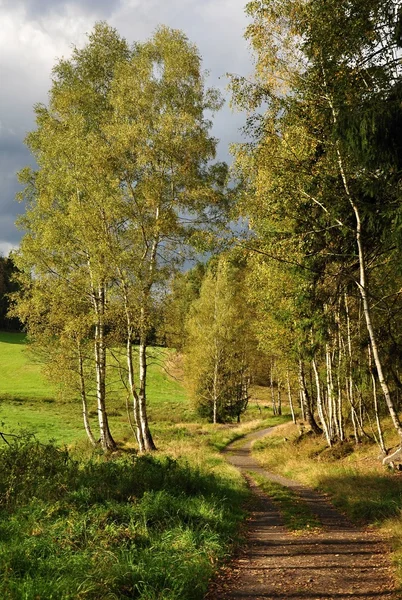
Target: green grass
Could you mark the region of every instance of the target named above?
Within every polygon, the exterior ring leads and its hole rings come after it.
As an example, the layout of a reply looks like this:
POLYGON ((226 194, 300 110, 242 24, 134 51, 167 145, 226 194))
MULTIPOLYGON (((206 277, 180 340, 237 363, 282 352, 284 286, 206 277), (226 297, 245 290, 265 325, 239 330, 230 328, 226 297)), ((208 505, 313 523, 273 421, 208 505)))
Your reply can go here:
MULTIPOLYGON (((271 410, 258 408, 251 404, 242 424, 212 425, 198 420, 181 384, 164 370, 168 350, 151 349, 148 384, 148 403, 151 428, 159 450, 152 457, 135 455, 133 435, 127 422, 124 394, 111 393, 108 402, 111 431, 120 444, 120 452, 110 457, 104 457, 87 444, 81 420, 81 402, 66 399, 42 377, 39 365, 26 350, 23 335, 0 335, 0 431, 15 432, 28 431, 36 435, 18 438, 9 446, 0 439, 0 595, 7 600, 70 600, 78 598, 92 600, 135 598, 147 600, 202 600, 208 580, 237 538, 243 505, 248 492, 241 476, 218 452, 224 445, 261 425, 255 416, 268 416, 271 410)), ((91 406, 91 420, 96 432, 95 406, 91 406)))
MULTIPOLYGON (((11 433, 23 431, 34 433, 41 442, 54 441, 58 445, 85 443, 85 435, 82 423, 82 410, 79 398, 66 400, 60 390, 50 384, 43 375, 41 364, 35 360, 25 342, 25 334, 5 333, 0 332, 0 430, 11 433)), ((148 376, 148 401, 150 422, 158 423, 157 436, 173 423, 194 420, 194 413, 187 400, 183 386, 166 372, 163 367, 168 351, 163 349, 150 349, 148 376)), ((108 402, 111 429, 115 438, 123 443, 131 443, 133 436, 127 421, 125 395, 121 389, 116 393, 111 394, 108 402)), ((95 432, 97 431, 97 417, 95 401, 89 407, 91 416, 90 420, 95 432)))
POLYGON ((311 511, 297 494, 288 488, 277 483, 269 480, 257 473, 251 472, 249 474, 261 488, 273 501, 276 504, 286 526, 290 531, 299 532, 304 532, 321 526, 321 524, 315 515, 311 511))
MULTIPOLYGON (((82 450, 87 442, 82 423, 81 403, 79 399, 68 400, 55 386, 51 386, 41 372, 41 367, 27 347, 24 334, 0 333, 0 431, 15 433, 22 431, 33 433, 42 442, 54 441, 56 445, 78 445, 82 450)), ((217 450, 221 449, 232 440, 265 423, 272 413, 271 409, 261 402, 251 402, 242 420, 251 424, 239 428, 235 425, 216 427, 200 423, 181 382, 175 379, 165 368, 171 350, 150 347, 147 389, 148 403, 148 413, 152 431, 158 446, 172 449, 172 441, 193 443, 193 436, 198 436, 198 444, 217 450)), ((134 446, 133 435, 127 421, 125 394, 117 384, 118 376, 113 387, 116 391, 109 395, 108 408, 111 431, 116 440, 123 445, 134 446)), ((91 423, 96 434, 98 428, 96 407, 94 399, 89 407, 91 423)))
POLYGON ((81 462, 72 459, 66 451, 25 439, 0 451, 0 570, 0 597, 9 600, 38 600, 72 600, 78 598, 92 600, 135 598, 147 600, 202 600, 208 581, 217 564, 227 553, 243 515, 241 508, 247 493, 239 476, 224 468, 218 476, 212 473, 207 460, 203 468, 162 456, 124 456, 110 461, 100 457, 81 462))
POLYGON ((41 365, 34 359, 32 354, 27 347, 24 334, 0 332, 0 430, 9 433, 15 433, 24 430, 34 433, 43 441, 55 440, 61 444, 68 444, 81 440, 83 436, 81 423, 80 406, 78 402, 70 402, 56 401, 57 395, 57 389, 49 383, 41 373, 41 365))
POLYGON ((10 333, 0 332, 0 399, 19 399, 22 401, 29 399, 50 399, 55 397, 56 393, 56 389, 49 384, 41 374, 41 366, 27 350, 27 346, 25 342, 25 334, 19 333, 10 333))

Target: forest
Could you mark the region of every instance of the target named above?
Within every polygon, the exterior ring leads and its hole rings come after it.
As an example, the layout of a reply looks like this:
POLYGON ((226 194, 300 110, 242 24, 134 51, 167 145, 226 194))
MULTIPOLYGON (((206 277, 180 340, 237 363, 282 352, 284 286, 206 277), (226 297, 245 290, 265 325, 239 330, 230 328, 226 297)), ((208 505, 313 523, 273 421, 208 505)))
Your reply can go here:
MULTIPOLYGON (((131 44, 106 22, 97 22, 84 45, 55 63, 47 104, 35 104, 36 127, 25 139, 35 163, 20 170, 18 200, 25 210, 17 222, 23 236, 19 248, 0 261, 0 325, 6 373, 32 363, 45 384, 37 393, 30 378, 26 389, 0 387, 0 559, 4 599, 130 598, 159 599, 227 598, 221 592, 208 591, 208 581, 239 544, 240 523, 249 510, 250 488, 218 451, 253 431, 276 426, 273 434, 253 444, 253 460, 279 476, 290 477, 328 494, 337 508, 357 524, 376 525, 383 536, 392 529, 397 580, 402 582, 401 511, 402 486, 398 472, 402 463, 402 86, 401 82, 402 6, 397 0, 253 0, 246 5, 245 35, 254 59, 253 75, 228 74, 232 108, 246 114, 242 143, 231 144, 232 166, 216 159, 217 141, 211 133, 213 119, 224 103, 219 89, 208 87, 200 52, 182 31, 161 25, 147 41, 131 44), (33 427, 32 414, 50 425, 57 409, 61 415, 54 440, 46 439, 33 427), (8 364, 13 343, 16 363, 8 364)), ((278 507, 290 530, 320 527, 319 521, 309 521, 283 489, 252 476, 278 507)))

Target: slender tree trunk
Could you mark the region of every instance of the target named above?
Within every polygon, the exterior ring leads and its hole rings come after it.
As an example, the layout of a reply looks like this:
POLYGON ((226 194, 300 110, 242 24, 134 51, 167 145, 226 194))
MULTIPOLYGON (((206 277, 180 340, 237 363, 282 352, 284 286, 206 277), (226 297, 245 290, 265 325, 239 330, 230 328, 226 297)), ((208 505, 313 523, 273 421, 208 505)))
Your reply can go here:
MULTIPOLYGON (((132 427, 140 452, 145 452, 145 447, 141 425, 141 420, 139 406, 139 399, 135 384, 134 365, 132 347, 133 329, 131 313, 129 303, 128 287, 126 279, 120 269, 118 268, 120 277, 124 301, 126 320, 126 358, 128 378, 128 385, 132 403, 132 408, 134 419, 134 427, 132 427)), ((129 413, 129 421, 131 425, 131 418, 129 413)))
POLYGON ((299 362, 299 380, 301 392, 301 396, 302 402, 304 406, 304 410, 306 417, 306 419, 312 431, 316 434, 323 434, 321 429, 316 422, 312 410, 311 403, 307 388, 305 381, 304 369, 302 359, 299 362))
POLYGON ((95 300, 95 305, 97 320, 95 328, 95 354, 96 376, 96 387, 99 427, 100 429, 100 441, 102 449, 106 451, 111 451, 116 449, 116 444, 111 434, 109 426, 106 408, 106 355, 105 332, 104 316, 105 304, 105 292, 103 286, 100 284, 95 300))
POLYGON ((302 389, 299 386, 299 398, 300 406, 301 418, 304 423, 306 419, 305 410, 305 405, 303 393, 302 389))
POLYGON ((353 358, 351 334, 348 296, 346 291, 344 295, 346 322, 348 358, 345 379, 346 377, 346 396, 349 402, 351 410, 351 416, 355 440, 357 444, 361 441, 360 435, 358 431, 358 423, 354 400, 353 379, 353 358))
POLYGON ((273 416, 277 415, 277 410, 275 394, 274 387, 274 361, 272 358, 271 362, 270 373, 270 384, 271 396, 272 406, 273 416))
POLYGON ((146 244, 146 250, 143 257, 144 261, 148 258, 148 249, 150 249, 147 280, 142 290, 142 296, 140 312, 140 318, 139 367, 138 411, 143 444, 145 451, 152 451, 156 450, 149 426, 147 414, 147 398, 146 394, 147 374, 147 358, 146 354, 147 346, 147 318, 148 304, 152 288, 154 281, 156 265, 156 255, 160 239, 159 234, 159 227, 160 209, 158 204, 155 211, 155 233, 150 245, 146 244))
POLYGON ((215 339, 215 352, 214 361, 213 384, 213 424, 217 424, 218 406, 218 384, 219 362, 219 358, 218 353, 217 342, 215 339))
POLYGON ((288 396, 289 402, 289 406, 291 411, 292 419, 293 423, 296 424, 296 420, 293 402, 291 389, 290 382, 289 370, 288 369, 286 373, 287 383, 288 396))
POLYGON ((328 423, 329 435, 332 441, 334 438, 334 432, 337 429, 335 421, 336 419, 336 411, 334 407, 335 400, 334 399, 334 390, 332 372, 332 359, 329 344, 326 344, 326 374, 327 382, 328 416, 328 423))
POLYGON ((341 378, 343 359, 342 361, 343 354, 341 334, 340 325, 340 320, 339 318, 338 329, 338 357, 337 380, 337 420, 339 428, 339 435, 340 441, 344 441, 345 437, 344 428, 343 405, 342 396, 342 391, 341 378))
POLYGON ((146 348, 147 350, 146 336, 146 332, 142 331, 140 334, 139 355, 139 385, 138 402, 139 414, 142 436, 145 451, 152 451, 157 450, 153 440, 149 426, 147 414, 146 399, 146 385, 147 365, 146 348))
POLYGON ((321 386, 317 367, 316 363, 315 358, 312 360, 312 364, 315 377, 317 396, 317 408, 321 423, 328 445, 332 447, 332 441, 328 425, 327 417, 325 413, 321 391, 321 386))
POLYGON ((92 445, 96 447, 97 442, 92 432, 89 420, 88 411, 85 380, 83 361, 83 357, 81 347, 78 342, 78 363, 79 371, 80 389, 82 404, 83 421, 85 430, 89 440, 92 445))
POLYGON ((130 393, 132 401, 134 420, 134 430, 140 453, 145 451, 145 447, 141 425, 141 417, 139 407, 139 399, 135 385, 134 372, 132 348, 132 332, 130 327, 128 326, 126 348, 126 353, 128 373, 128 380, 130 393))
POLYGON ((281 392, 282 382, 278 380, 277 385, 277 394, 278 392, 277 401, 277 413, 279 416, 282 415, 282 399, 281 392))
POLYGON ((368 360, 370 373, 372 381, 373 393, 373 398, 376 422, 378 434, 378 443, 382 451, 387 455, 387 450, 385 445, 379 410, 377 395, 376 382, 375 374, 372 362, 372 358, 370 345, 368 345, 368 360))

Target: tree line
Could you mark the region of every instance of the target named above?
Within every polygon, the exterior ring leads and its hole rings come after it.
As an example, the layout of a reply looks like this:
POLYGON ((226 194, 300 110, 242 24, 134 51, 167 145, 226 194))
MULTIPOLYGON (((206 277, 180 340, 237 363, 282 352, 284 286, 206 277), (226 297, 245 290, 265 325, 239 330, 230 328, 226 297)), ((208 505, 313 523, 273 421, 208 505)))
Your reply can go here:
POLYGON ((345 420, 351 425, 356 442, 365 437, 374 438, 386 453, 381 421, 388 414, 398 435, 402 436, 400 415, 401 389, 401 238, 400 234, 401 130, 401 38, 402 6, 396 1, 269 0, 249 2, 247 10, 252 20, 246 33, 256 55, 255 79, 251 82, 238 77, 231 80, 235 101, 249 110, 248 130, 253 140, 236 148, 236 166, 244 187, 241 204, 250 219, 256 237, 247 242, 251 249, 247 276, 260 323, 259 334, 285 372, 291 370, 302 416, 316 433, 323 432, 329 446, 346 438, 345 420))

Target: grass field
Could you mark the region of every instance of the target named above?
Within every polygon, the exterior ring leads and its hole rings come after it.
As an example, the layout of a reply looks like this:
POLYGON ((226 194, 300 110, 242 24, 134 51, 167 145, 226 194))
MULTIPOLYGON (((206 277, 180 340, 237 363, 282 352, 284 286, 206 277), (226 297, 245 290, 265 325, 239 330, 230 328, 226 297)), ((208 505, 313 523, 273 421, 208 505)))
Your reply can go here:
MULTIPOLYGON (((0 333, 0 431, 19 433, 24 430, 36 435, 17 438, 10 446, 0 440, 0 597, 9 600, 111 600, 134 598, 145 600, 202 600, 209 580, 219 563, 230 551, 237 538, 247 490, 240 475, 218 452, 225 444, 264 423, 271 412, 262 402, 252 402, 242 425, 212 425, 198 421, 181 383, 165 371, 167 353, 160 349, 151 350, 148 389, 150 425, 159 450, 151 456, 139 456, 131 450, 135 445, 127 421, 124 395, 112 393, 108 403, 112 433, 120 445, 120 451, 110 458, 93 451, 86 442, 82 424, 80 401, 66 401, 41 375, 41 367, 27 350, 23 335, 0 333)), ((95 407, 91 407, 94 430, 96 425, 95 407)))
MULTIPOLYGON (((82 424, 80 400, 63 400, 63 396, 57 388, 49 383, 43 375, 41 364, 36 361, 26 344, 24 334, 6 333, 0 332, 0 418, 1 430, 11 433, 23 431, 34 433, 38 440, 45 442, 53 441, 57 444, 68 445, 85 440, 85 435, 82 424)), ((186 395, 182 385, 168 374, 163 367, 167 351, 160 349, 150 349, 148 377, 149 413, 150 421, 156 421, 163 430, 163 423, 194 420, 194 415, 186 399, 186 395)), ((125 399, 122 392, 112 395, 109 401, 110 423, 113 433, 119 441, 127 442, 133 437, 127 422, 125 399)), ((96 432, 96 408, 95 403, 90 408, 91 420, 96 432)))
MULTIPOLYGON (((65 400, 59 390, 48 382, 42 373, 42 367, 27 346, 24 334, 6 333, 0 332, 0 430, 9 433, 18 433, 23 431, 35 434, 38 440, 46 443, 52 441, 57 445, 68 445, 85 443, 86 439, 82 423, 81 402, 79 398, 75 400, 65 400)), ((175 372, 168 359, 171 351, 160 348, 151 348, 149 352, 148 383, 148 411, 153 433, 159 446, 168 447, 177 454, 177 447, 197 436, 201 442, 211 443, 218 450, 238 435, 236 427, 212 427, 205 423, 200 423, 191 405, 188 401, 185 390, 180 380, 180 373, 175 372)), ((109 418, 111 430, 117 441, 124 444, 133 445, 133 436, 127 421, 125 394, 121 391, 110 395, 108 401, 109 418)), ((252 402, 244 417, 247 424, 244 431, 252 429, 258 421, 271 417, 271 412, 264 398, 264 390, 259 390, 258 395, 264 400, 252 402)), ((95 401, 89 408, 91 420, 95 433, 97 429, 97 417, 95 401)))

